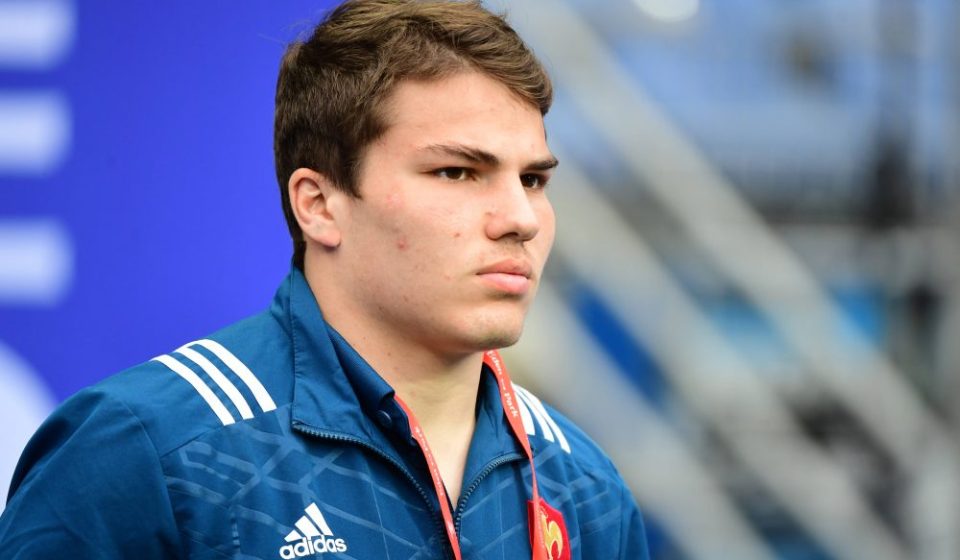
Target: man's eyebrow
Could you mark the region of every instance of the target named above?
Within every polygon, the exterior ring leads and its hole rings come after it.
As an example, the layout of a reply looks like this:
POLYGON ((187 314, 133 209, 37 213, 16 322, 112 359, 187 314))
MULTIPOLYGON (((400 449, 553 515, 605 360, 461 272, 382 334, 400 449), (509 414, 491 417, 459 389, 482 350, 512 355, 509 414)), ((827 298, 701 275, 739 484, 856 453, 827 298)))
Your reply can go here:
POLYGON ((460 158, 476 163, 494 167, 500 165, 500 159, 495 155, 489 152, 458 144, 435 144, 424 147, 424 151, 429 151, 460 158))
POLYGON ((559 160, 555 157, 552 156, 542 160, 536 161, 526 166, 526 169, 533 171, 545 171, 550 170, 556 168, 559 164, 559 160))
MULTIPOLYGON (((474 163, 494 167, 500 165, 501 161, 497 156, 489 152, 482 150, 459 144, 433 144, 422 149, 425 151, 439 153, 445 155, 461 158, 474 163)), ((555 168, 559 163, 555 157, 551 156, 531 163, 523 167, 525 169, 535 171, 545 171, 555 168)))

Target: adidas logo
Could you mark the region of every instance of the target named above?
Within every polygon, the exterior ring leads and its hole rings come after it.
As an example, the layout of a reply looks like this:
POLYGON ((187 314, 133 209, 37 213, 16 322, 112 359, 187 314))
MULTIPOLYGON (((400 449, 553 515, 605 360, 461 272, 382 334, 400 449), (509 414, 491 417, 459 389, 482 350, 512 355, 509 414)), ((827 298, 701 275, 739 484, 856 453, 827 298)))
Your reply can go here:
POLYGON ((347 552, 347 545, 343 538, 335 538, 333 533, 319 509, 315 503, 311 503, 305 510, 305 514, 295 524, 296 529, 290 532, 284 539, 289 543, 296 543, 282 546, 279 550, 279 554, 282 559, 287 560, 331 552, 347 552))

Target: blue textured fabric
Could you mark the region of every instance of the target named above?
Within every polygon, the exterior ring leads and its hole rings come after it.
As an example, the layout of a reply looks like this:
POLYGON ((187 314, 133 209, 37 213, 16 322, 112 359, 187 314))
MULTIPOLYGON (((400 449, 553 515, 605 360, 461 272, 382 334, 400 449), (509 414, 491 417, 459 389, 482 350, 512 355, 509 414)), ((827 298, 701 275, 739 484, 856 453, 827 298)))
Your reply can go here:
MULTIPOLYGON (((127 370, 70 398, 43 424, 23 454, 12 483, 9 502, 0 521, 0 559, 66 558, 230 558, 239 559, 330 558, 427 560, 452 558, 427 467, 389 385, 324 321, 303 275, 295 269, 281 286, 269 310, 149 362, 127 370)), ((640 511, 608 458, 572 423, 522 389, 518 389, 544 499, 563 514, 569 535, 570 558, 642 560, 648 558, 640 511)), ((464 559, 530 559, 527 505, 531 492, 529 465, 506 422, 493 373, 484 372, 477 411, 477 426, 469 451, 462 492, 454 513, 464 559)))

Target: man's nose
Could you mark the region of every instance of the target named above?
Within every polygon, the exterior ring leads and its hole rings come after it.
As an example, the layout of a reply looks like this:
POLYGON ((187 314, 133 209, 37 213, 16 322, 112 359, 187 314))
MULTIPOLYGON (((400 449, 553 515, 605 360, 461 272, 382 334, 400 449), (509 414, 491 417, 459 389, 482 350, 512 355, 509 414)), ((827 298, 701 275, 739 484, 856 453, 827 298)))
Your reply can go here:
POLYGON ((514 237, 519 241, 527 241, 532 239, 539 233, 541 225, 539 217, 536 213, 529 189, 522 184, 519 177, 515 177, 497 184, 493 198, 487 212, 486 232, 489 238, 496 240, 507 237, 514 237))

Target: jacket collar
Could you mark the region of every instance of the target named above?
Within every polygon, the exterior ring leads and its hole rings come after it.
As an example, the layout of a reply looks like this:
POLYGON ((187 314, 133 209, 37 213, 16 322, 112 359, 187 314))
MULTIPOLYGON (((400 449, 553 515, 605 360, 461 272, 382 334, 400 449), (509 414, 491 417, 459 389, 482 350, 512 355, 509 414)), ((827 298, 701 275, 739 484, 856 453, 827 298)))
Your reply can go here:
MULTIPOLYGON (((390 440, 416 445, 411 436, 406 415, 394 399, 394 390, 350 345, 340 334, 324 320, 317 302, 302 272, 294 267, 279 290, 274 301, 274 313, 280 314, 291 338, 293 351, 294 383, 292 410, 292 423, 310 431, 356 439, 381 449, 392 447, 390 440)), ((466 476, 492 457, 522 451, 507 425, 494 374, 485 369, 478 395, 477 426, 469 453, 466 476)))

